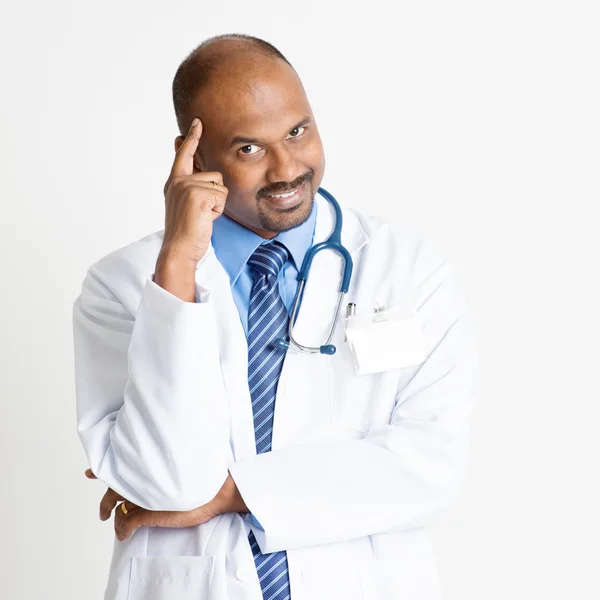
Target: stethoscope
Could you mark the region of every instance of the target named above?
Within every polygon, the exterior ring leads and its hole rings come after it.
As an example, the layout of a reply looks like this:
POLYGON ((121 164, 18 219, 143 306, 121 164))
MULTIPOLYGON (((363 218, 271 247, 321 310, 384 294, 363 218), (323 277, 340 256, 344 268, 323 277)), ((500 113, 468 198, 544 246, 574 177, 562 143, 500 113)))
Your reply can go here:
POLYGON ((348 291, 352 274, 353 262, 349 252, 341 243, 341 234, 343 219, 340 205, 332 195, 320 186, 317 191, 330 202, 335 212, 335 227, 329 238, 311 247, 305 255, 298 277, 298 284, 288 328, 289 342, 282 338, 275 339, 274 345, 283 350, 291 349, 304 353, 318 353, 332 355, 336 353, 336 347, 331 343, 345 295, 348 291), (296 341, 293 336, 293 326, 300 308, 302 294, 307 280, 310 267, 315 255, 320 251, 327 249, 336 250, 344 259, 344 271, 337 305, 327 340, 324 345, 315 347, 303 346, 296 341))

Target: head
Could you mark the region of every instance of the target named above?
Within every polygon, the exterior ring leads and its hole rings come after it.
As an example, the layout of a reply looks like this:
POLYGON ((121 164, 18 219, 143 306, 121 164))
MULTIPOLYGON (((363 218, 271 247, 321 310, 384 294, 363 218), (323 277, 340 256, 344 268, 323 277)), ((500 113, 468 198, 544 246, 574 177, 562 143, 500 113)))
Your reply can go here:
POLYGON ((192 52, 178 68, 173 83, 173 98, 180 135, 175 139, 175 150, 179 148, 194 117, 202 119, 203 131, 195 158, 194 171, 219 171, 229 191, 224 213, 245 227, 268 239, 280 232, 299 226, 310 216, 315 195, 324 174, 325 162, 321 140, 311 108, 297 73, 279 51, 266 42, 249 36, 225 35, 205 41, 192 52), (300 194, 289 199, 272 197, 300 189, 300 194))

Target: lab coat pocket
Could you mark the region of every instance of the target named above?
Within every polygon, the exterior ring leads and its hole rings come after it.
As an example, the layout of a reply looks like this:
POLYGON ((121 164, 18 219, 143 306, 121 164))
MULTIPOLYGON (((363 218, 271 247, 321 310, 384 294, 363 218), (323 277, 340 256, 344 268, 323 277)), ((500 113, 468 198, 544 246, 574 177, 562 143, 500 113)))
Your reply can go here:
POLYGON ((346 319, 345 328, 346 338, 356 374, 361 375, 415 366, 424 361, 425 357, 425 341, 418 317, 413 309, 405 305, 399 305, 387 309, 381 307, 369 314, 352 316, 346 319))
POLYGON ((214 563, 214 556, 137 556, 131 558, 131 573, 128 600, 208 600, 210 596, 210 586, 214 563))

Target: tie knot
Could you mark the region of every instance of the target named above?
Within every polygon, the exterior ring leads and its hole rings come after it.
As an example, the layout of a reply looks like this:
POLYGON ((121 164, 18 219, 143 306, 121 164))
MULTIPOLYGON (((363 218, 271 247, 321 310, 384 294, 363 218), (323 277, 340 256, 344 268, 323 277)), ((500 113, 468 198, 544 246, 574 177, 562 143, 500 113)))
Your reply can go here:
POLYGON ((280 270, 287 261, 289 256, 286 247, 278 241, 274 241, 267 244, 259 245, 248 261, 248 264, 262 275, 273 275, 277 277, 280 270))

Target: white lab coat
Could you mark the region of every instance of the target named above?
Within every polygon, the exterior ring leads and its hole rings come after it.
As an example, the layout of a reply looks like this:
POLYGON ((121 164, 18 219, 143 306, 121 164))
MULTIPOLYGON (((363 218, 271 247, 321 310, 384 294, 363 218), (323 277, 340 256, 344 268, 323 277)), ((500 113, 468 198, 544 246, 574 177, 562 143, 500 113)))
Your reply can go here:
MULTIPOLYGON (((261 600, 261 591, 247 537, 251 527, 263 553, 287 549, 292 600, 440 600, 435 557, 425 525, 454 500, 464 478, 467 459, 468 418, 474 399, 475 348, 472 330, 452 267, 427 239, 409 230, 345 208, 342 240, 354 259, 353 279, 346 301, 356 303, 356 315, 372 313, 375 306, 415 308, 426 342, 426 357, 421 364, 357 376, 344 337, 344 313, 339 320, 333 341, 337 348, 335 356, 287 353, 278 385, 271 452, 256 456, 251 401, 247 384, 247 343, 226 273, 211 247, 196 270, 197 303, 183 302, 152 281, 163 230, 106 255, 89 269, 74 307, 74 331, 78 432, 91 468, 97 478, 135 504, 151 510, 190 510, 213 499, 230 470, 245 501, 265 530, 256 529, 247 516, 228 512, 202 525, 186 528, 140 528, 126 541, 115 540, 105 600, 261 600)), ((341 273, 340 255, 326 250, 313 262, 294 336, 303 344, 317 345, 325 341, 338 295, 341 273)), ((333 210, 319 194, 315 242, 325 239, 333 228, 333 210)))

